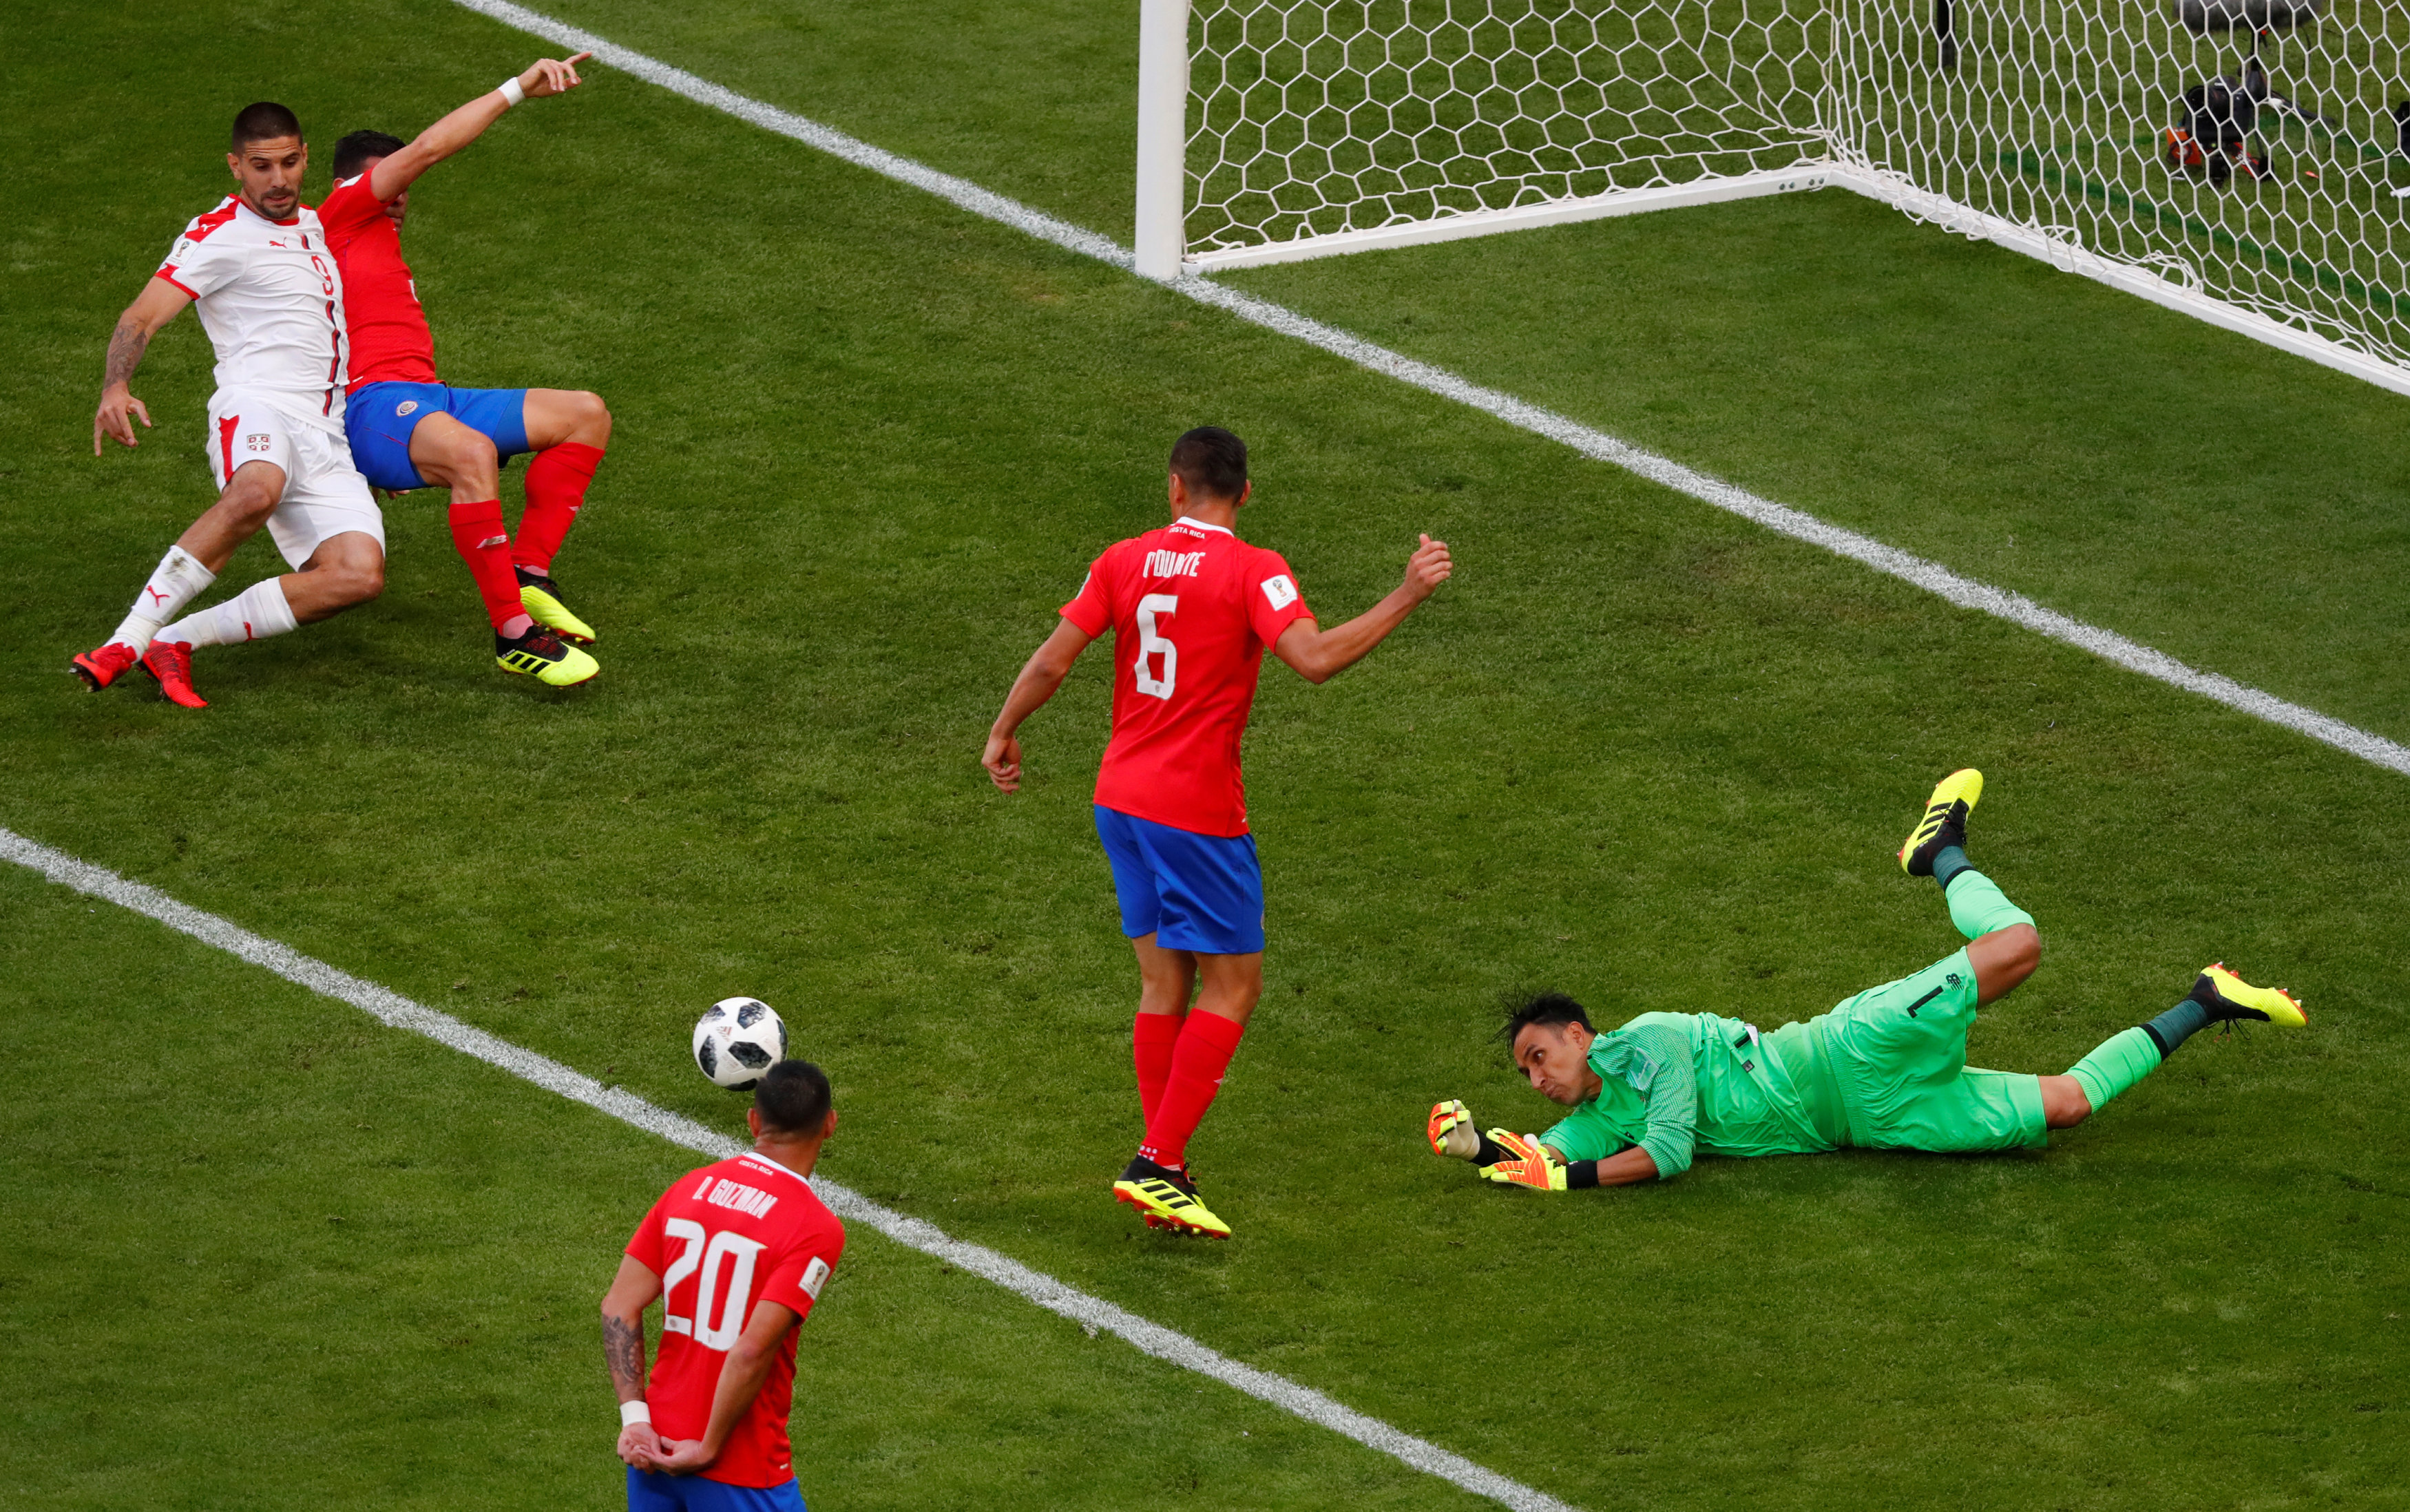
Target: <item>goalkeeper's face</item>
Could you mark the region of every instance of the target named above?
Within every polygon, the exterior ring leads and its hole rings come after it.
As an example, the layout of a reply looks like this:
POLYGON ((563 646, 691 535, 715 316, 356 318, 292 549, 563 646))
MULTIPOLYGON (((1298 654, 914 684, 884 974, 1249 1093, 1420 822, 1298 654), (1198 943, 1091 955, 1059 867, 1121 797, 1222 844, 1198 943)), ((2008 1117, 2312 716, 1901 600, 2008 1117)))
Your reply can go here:
POLYGON ((1526 1025, 1517 1036, 1513 1046, 1516 1064, 1525 1072, 1535 1091, 1561 1106, 1575 1106, 1597 1095, 1599 1080, 1588 1066, 1588 1054, 1594 1036, 1578 1024, 1534 1025, 1526 1025))

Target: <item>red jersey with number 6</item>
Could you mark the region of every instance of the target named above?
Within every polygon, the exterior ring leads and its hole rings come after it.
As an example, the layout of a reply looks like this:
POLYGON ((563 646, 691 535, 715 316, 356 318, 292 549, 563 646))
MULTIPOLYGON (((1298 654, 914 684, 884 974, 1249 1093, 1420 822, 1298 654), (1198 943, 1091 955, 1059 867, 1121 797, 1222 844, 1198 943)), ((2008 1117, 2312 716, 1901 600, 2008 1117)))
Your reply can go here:
MULTIPOLYGON (((748 1154, 689 1172, 671 1187, 646 1216, 624 1252, 663 1278, 661 1340, 646 1389, 653 1423, 663 1438, 691 1440, 704 1435, 722 1366, 758 1302, 774 1302, 805 1318, 840 1258, 845 1238, 842 1226, 799 1174, 765 1157, 748 1154)), ((757 1489, 781 1485, 794 1477, 788 1425, 794 1371, 795 1332, 787 1332, 760 1393, 703 1476, 722 1483, 757 1489)))
POLYGON ((1265 651, 1293 621, 1313 617, 1286 563, 1278 553, 1240 542, 1229 530, 1183 516, 1169 527, 1117 543, 1097 558, 1080 591, 1060 614, 1092 637, 1113 631, 1115 669, 1111 737, 1102 760, 1094 801, 1102 807, 1194 833, 1227 837, 1248 833, 1240 754, 1265 651))

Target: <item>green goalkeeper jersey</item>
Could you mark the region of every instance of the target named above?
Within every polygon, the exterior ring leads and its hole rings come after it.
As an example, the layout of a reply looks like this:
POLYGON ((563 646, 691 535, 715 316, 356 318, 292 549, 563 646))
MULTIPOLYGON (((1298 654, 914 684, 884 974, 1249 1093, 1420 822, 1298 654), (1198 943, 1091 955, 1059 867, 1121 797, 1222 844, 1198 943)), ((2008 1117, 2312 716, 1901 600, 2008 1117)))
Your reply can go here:
POLYGON ((1740 1156, 1827 1152, 1847 1143, 1847 1120, 1808 1025, 1795 1022, 1764 1036, 1741 1021, 1707 1014, 1649 1012, 1594 1040, 1588 1060, 1603 1089, 1540 1137, 1570 1162, 1601 1159, 1636 1145, 1648 1151, 1662 1181, 1687 1170, 1696 1153, 1740 1156))

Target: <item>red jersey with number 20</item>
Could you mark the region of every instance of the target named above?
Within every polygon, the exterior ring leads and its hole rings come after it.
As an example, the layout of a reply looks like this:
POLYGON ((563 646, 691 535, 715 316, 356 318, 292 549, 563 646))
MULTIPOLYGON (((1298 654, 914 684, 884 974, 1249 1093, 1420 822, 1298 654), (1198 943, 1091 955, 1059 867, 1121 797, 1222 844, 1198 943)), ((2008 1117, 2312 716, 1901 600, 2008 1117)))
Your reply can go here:
POLYGON ((1113 631, 1115 669, 1112 734, 1101 763, 1095 801, 1102 807, 1194 833, 1227 837, 1248 833, 1240 753, 1265 651, 1293 621, 1313 617, 1285 561, 1276 552, 1241 543, 1229 530, 1183 516, 1167 528, 1117 543, 1097 558, 1077 596, 1061 609, 1062 616, 1092 637, 1113 631))
MULTIPOLYGON (((844 1228, 799 1174, 765 1157, 748 1154, 690 1172, 674 1184, 643 1220, 624 1253, 662 1277, 664 1291, 661 1345, 646 1390, 653 1424, 663 1437, 689 1441, 704 1435, 722 1366, 758 1301, 775 1302, 806 1317, 842 1255, 844 1228)), ((703 1476, 735 1486, 767 1488, 793 1479, 789 1425, 795 1357, 795 1332, 788 1331, 759 1394, 703 1476)))

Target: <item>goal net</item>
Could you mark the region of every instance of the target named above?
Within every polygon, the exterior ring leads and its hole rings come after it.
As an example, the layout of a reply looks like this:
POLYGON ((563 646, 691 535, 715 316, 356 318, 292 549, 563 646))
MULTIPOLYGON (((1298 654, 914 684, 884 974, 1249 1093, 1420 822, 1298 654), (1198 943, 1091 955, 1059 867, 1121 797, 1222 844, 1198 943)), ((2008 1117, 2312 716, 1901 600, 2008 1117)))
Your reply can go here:
POLYGON ((2395 102, 2410 100, 2410 0, 1195 0, 1186 6, 1177 257, 1202 271, 1791 189, 1849 187, 1960 234, 1987 237, 2410 393, 2410 197, 2395 102))

